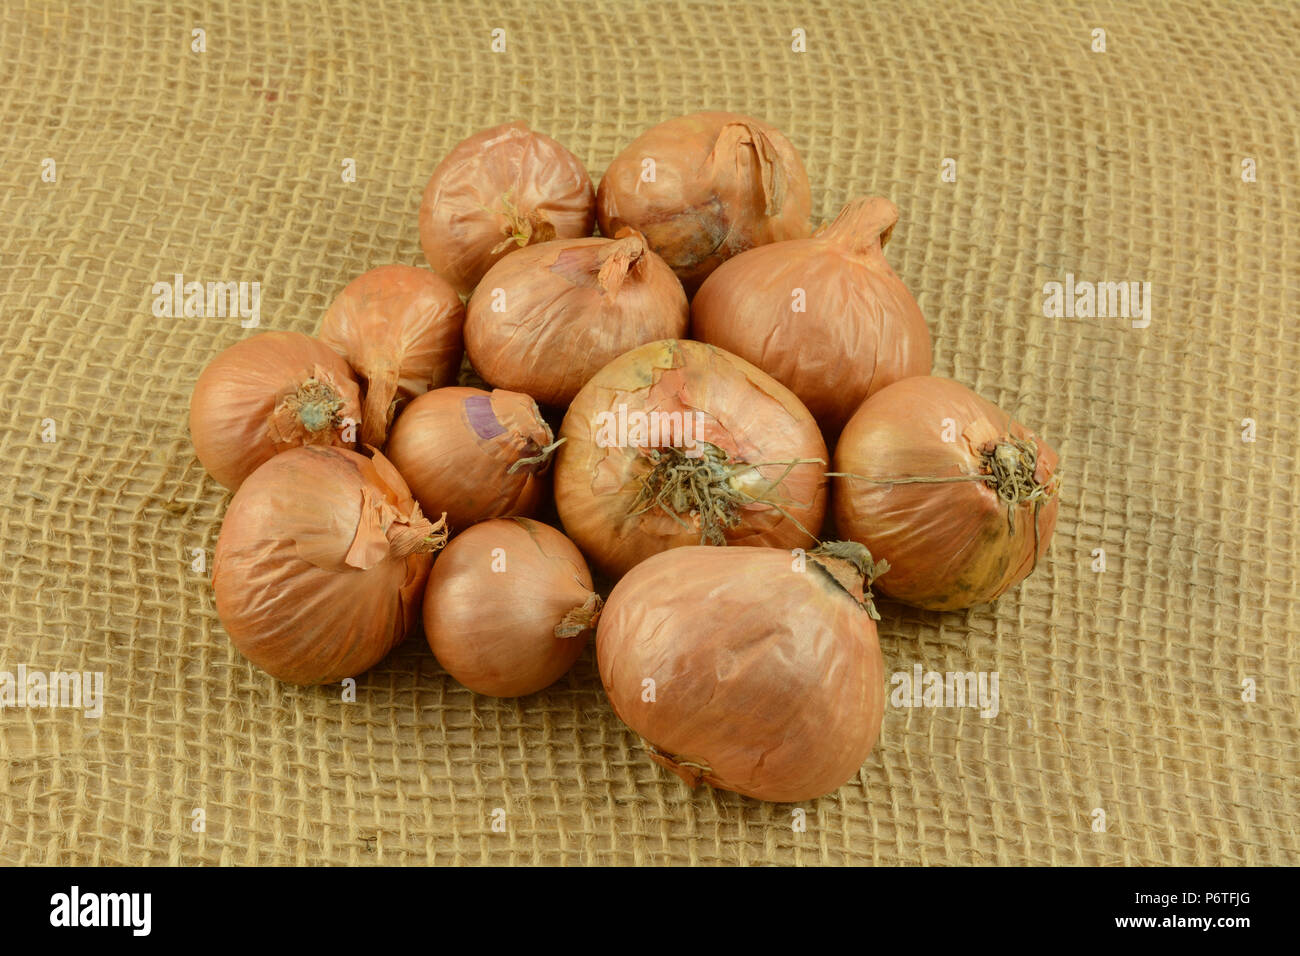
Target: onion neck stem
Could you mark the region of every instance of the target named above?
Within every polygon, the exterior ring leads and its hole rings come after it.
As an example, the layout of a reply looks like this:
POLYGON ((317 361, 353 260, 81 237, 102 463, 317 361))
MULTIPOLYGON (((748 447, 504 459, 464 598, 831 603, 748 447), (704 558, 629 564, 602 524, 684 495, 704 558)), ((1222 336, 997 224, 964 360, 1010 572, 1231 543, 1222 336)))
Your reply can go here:
POLYGON ((648 248, 645 239, 640 233, 626 227, 618 231, 618 236, 602 247, 598 255, 599 267, 596 280, 611 301, 616 298, 626 278, 643 261, 648 248))
POLYGON ((876 579, 887 572, 891 566, 884 560, 875 560, 864 545, 851 541, 834 541, 824 543, 809 553, 808 557, 865 610, 874 621, 881 619, 875 606, 870 586, 876 579))
POLYGON ((738 163, 741 149, 748 146, 752 151, 764 199, 764 215, 770 217, 778 216, 785 203, 787 188, 784 167, 775 144, 766 131, 746 121, 735 121, 724 126, 715 142, 710 157, 712 163, 717 164, 720 160, 729 164, 738 163))
POLYGON ((429 553, 441 549, 446 543, 448 536, 445 511, 436 523, 421 515, 406 523, 393 522, 386 531, 386 536, 389 540, 391 556, 400 558, 413 554, 429 553))
POLYGON ((511 475, 521 468, 528 468, 535 473, 544 470, 555 450, 566 441, 567 437, 562 437, 552 443, 541 448, 536 454, 518 459, 507 469, 507 474, 511 475))
POLYGON ((513 246, 523 247, 535 242, 544 242, 557 238, 554 227, 542 212, 535 210, 526 214, 517 207, 511 197, 511 192, 507 191, 500 196, 500 213, 505 219, 503 231, 506 238, 490 251, 494 255, 513 246))
POLYGON ((604 602, 598 594, 592 592, 584 603, 569 610, 555 627, 554 634, 556 638, 571 638, 595 627, 602 611, 604 602))
POLYGON ((887 243, 898 220, 898 209, 893 203, 882 197, 865 197, 852 200, 846 204, 833 220, 819 231, 820 235, 847 247, 860 256, 881 251, 887 243))

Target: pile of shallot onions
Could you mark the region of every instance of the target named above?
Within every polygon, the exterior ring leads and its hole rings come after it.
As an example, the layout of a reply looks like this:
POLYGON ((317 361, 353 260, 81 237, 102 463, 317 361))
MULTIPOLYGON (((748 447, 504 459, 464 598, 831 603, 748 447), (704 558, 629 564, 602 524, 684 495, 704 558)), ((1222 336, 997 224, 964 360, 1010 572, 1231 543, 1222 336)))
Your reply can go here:
POLYGON ((1057 520, 1061 482, 1057 454, 1041 437, 962 384, 932 374, 931 336, 919 304, 882 253, 901 216, 889 199, 861 195, 814 232, 810 181, 792 141, 761 119, 715 111, 665 120, 613 157, 596 190, 580 159, 555 140, 516 122, 484 130, 459 143, 433 171, 418 211, 418 238, 430 268, 382 263, 339 285, 315 337, 277 330, 237 340, 201 372, 190 403, 190 430, 198 461, 233 494, 217 542, 212 579, 217 613, 235 647, 253 664, 288 684, 327 684, 358 676, 421 630, 439 667, 471 692, 501 698, 527 697, 566 679, 594 637, 596 669, 614 712, 641 738, 647 757, 686 781, 768 801, 811 801, 859 778, 883 728, 885 688, 876 594, 937 612, 993 602, 1043 563, 1057 520))

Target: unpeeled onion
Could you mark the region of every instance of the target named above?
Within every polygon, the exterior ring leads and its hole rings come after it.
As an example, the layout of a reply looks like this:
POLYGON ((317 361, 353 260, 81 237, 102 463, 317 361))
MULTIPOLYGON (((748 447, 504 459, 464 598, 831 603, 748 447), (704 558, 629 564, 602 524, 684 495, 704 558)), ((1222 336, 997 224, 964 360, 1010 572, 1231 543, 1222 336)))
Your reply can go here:
POLYGON ((490 518, 534 513, 546 489, 546 478, 554 450, 553 433, 530 396, 503 390, 486 391, 456 386, 429 391, 413 400, 395 421, 385 452, 428 513, 445 513, 452 533, 458 533, 478 521, 490 518))
POLYGON ((367 445, 382 446, 395 412, 406 402, 429 389, 454 384, 461 364, 464 308, 455 290, 434 272, 405 265, 387 265, 370 270, 350 282, 332 303, 322 322, 319 339, 339 352, 363 381, 365 390, 361 439, 367 445))
POLYGON ((296 332, 270 331, 239 341, 216 356, 200 374, 191 397, 189 427, 196 454, 208 472, 225 487, 234 491, 260 465, 286 449, 307 445, 353 447, 361 420, 359 388, 350 368, 336 352, 317 340, 296 332))
POLYGON ((847 424, 835 452, 834 507, 838 533, 861 543, 892 567, 878 590, 905 603, 936 610, 957 609, 991 601, 1027 576, 1046 552, 1056 524, 1059 501, 1058 456, 1046 443, 999 408, 957 382, 937 377, 914 377, 897 382, 869 398, 847 424))
POLYGON ((304 447, 276 456, 253 473, 237 491, 226 513, 214 556, 213 583, 218 615, 236 647, 252 662, 279 680, 301 684, 329 683, 360 674, 381 660, 407 633, 415 619, 433 552, 446 541, 445 522, 426 520, 396 470, 377 452, 373 459, 339 448, 304 447))
POLYGON ((617 238, 585 238, 553 241, 515 251, 492 266, 469 302, 465 330, 467 352, 476 371, 496 386, 527 393, 544 404, 567 405, 597 370, 624 352, 647 342, 684 336, 688 326, 688 305, 683 288, 665 262, 649 249, 642 234, 624 229, 617 238))
POLYGON ((702 285, 692 303, 692 335, 749 360, 795 392, 803 400, 830 438, 838 433, 864 399, 897 380, 931 372, 931 342, 925 319, 910 292, 885 260, 882 249, 898 219, 897 207, 884 198, 855 199, 812 237, 761 246, 744 252, 720 266, 702 285))
POLYGON ((581 553, 563 534, 547 525, 524 518, 485 520, 457 536, 437 559, 426 589, 423 616, 426 637, 440 664, 459 682, 475 692, 491 696, 512 697, 534 693, 557 681, 575 663, 599 617, 602 604, 581 553))
POLYGON ((653 556, 631 570, 613 589, 597 630, 597 656, 601 678, 616 714, 648 742, 651 757, 693 786, 701 782, 764 800, 784 802, 811 800, 834 790, 856 776, 878 737, 884 713, 883 664, 868 587, 879 569, 862 546, 837 541, 800 555, 772 548, 721 549, 691 546, 653 556))
POLYGON ((552 138, 532 131, 523 123, 515 122, 480 131, 458 144, 433 172, 424 192, 419 214, 420 245, 430 265, 463 295, 468 295, 491 266, 508 252, 533 243, 591 235, 593 230, 595 198, 591 180, 579 159, 552 138))
POLYGON ((627 225, 640 231, 680 278, 688 293, 693 293, 712 270, 732 256, 761 244, 808 236, 810 229, 811 193, 807 174, 795 148, 777 128, 754 118, 726 112, 699 112, 660 123, 638 137, 610 163, 597 193, 597 215, 602 235, 612 236, 627 225))
POLYGON ((826 447, 811 415, 794 394, 752 364, 711 346, 689 340, 669 340, 644 345, 619 357, 596 374, 574 399, 562 423, 555 479, 556 505, 565 530, 598 567, 617 577, 659 550, 705 543, 793 547, 813 544, 825 512, 826 480, 823 476, 826 447))

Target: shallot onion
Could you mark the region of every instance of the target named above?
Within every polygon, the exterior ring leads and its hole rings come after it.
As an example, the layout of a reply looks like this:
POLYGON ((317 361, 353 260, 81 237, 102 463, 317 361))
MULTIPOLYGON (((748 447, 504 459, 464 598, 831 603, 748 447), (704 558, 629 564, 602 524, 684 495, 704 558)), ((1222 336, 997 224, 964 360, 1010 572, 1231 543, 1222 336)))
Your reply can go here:
POLYGON ((644 345, 620 356, 595 375, 573 401, 562 423, 555 479, 556 506, 566 532, 601 569, 617 576, 658 551, 695 544, 795 547, 813 543, 825 513, 826 483, 822 473, 827 449, 811 415, 794 394, 758 368, 718 348, 687 340, 668 340, 644 345))
POLYGON ((602 681, 616 714, 648 743, 651 758, 693 786, 701 782, 763 800, 789 803, 813 799, 835 790, 857 775, 878 737, 885 709, 883 666, 869 588, 874 575, 885 572, 860 545, 835 541, 804 554, 769 548, 718 549, 692 546, 655 555, 631 570, 612 590, 597 631, 597 658, 602 681))
POLYGON ((886 199, 876 197, 853 201, 812 237, 760 246, 727 261, 709 276, 692 301, 692 335, 749 360, 795 392, 805 402, 829 438, 837 434, 863 400, 893 382, 911 376, 928 375, 931 369, 931 339, 923 316, 910 292, 885 260, 882 249, 898 219, 897 207, 886 199))
POLYGON ((407 634, 417 615, 433 552, 446 541, 445 521, 426 520, 396 470, 377 452, 372 460, 348 450, 311 446, 284 452, 263 465, 243 483, 227 510, 215 552, 213 582, 217 613, 239 652, 274 677, 301 685, 331 682, 358 675, 377 663, 407 634))
POLYGON ((640 231, 680 278, 688 293, 693 293, 712 270, 732 256, 761 244, 805 237, 810 231, 811 192, 807 174, 795 148, 777 128, 754 118, 726 112, 699 112, 660 123, 638 137, 610 163, 597 192, 597 215, 602 235, 612 236, 627 225, 640 231))
POLYGON ((552 684, 568 671, 583 649, 600 616, 602 603, 580 551, 563 534, 547 525, 524 518, 485 520, 457 536, 437 559, 426 589, 422 614, 426 637, 440 664, 459 682, 479 694, 512 698, 533 693, 552 684))
POLYGON ((593 233, 595 196, 590 178, 579 159, 552 138, 530 130, 524 123, 515 122, 480 131, 458 144, 434 171, 426 187, 419 213, 419 230, 423 252, 430 265, 463 295, 468 295, 491 266, 509 251, 534 243, 585 236, 593 233))
POLYGON ((317 340, 296 332, 268 331, 237 342, 216 356, 201 373, 191 396, 189 426, 197 457, 214 479, 233 491, 260 465, 287 449, 308 445, 354 447, 361 414, 359 387, 350 368, 336 352, 317 340))
POLYGON ((455 290, 439 276, 427 270, 404 265, 386 265, 370 270, 350 282, 333 302, 323 319, 319 339, 339 352, 363 381, 365 390, 361 439, 367 445, 382 446, 394 414, 403 404, 426 390, 454 384, 461 364, 464 308, 455 290))
POLYGON ((567 405, 597 370, 624 352, 647 342, 686 335, 689 307, 681 285, 664 261, 649 249, 642 234, 624 229, 616 239, 588 238, 552 241, 513 252, 491 268, 469 302, 465 332, 467 352, 476 371, 494 385, 527 393, 546 405, 567 405))
POLYGON ((845 427, 835 453, 834 511, 838 533, 861 543, 892 567, 878 590, 905 603, 934 610, 957 609, 991 601, 1028 576, 1048 549, 1057 519, 1060 483, 1057 455, 1045 442, 991 403, 957 382, 937 377, 915 377, 902 380, 869 397, 845 427))
POLYGON ((488 518, 531 514, 536 510, 546 489, 546 479, 554 449, 553 435, 532 398, 523 394, 501 390, 488 391, 454 386, 430 391, 412 401, 396 420, 385 451, 423 508, 430 513, 445 512, 452 532, 457 534, 472 524, 488 518))

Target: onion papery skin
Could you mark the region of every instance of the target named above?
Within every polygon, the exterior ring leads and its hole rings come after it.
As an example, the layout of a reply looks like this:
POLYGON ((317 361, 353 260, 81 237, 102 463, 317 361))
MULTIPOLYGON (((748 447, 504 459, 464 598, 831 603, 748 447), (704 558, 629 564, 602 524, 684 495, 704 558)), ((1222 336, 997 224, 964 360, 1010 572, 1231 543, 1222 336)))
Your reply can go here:
POLYGON ((1025 578, 1045 555, 1055 528, 1059 506, 1058 456, 1049 445, 993 404, 957 382, 937 377, 914 377, 897 382, 869 398, 847 424, 836 449, 834 471, 863 477, 834 479, 834 513, 838 534, 864 544, 876 558, 890 562, 890 572, 879 581, 878 592, 905 603, 933 610, 954 610, 992 601, 1025 578), (987 472, 985 451, 1008 446, 1011 438, 1034 448, 1033 484, 1042 489, 1041 497, 1013 505, 1008 519, 1008 506, 984 480, 899 482, 907 478, 945 479, 979 477, 987 472), (943 441, 946 429, 955 440, 943 441))
POLYGON ((353 448, 362 417, 359 387, 348 364, 332 349, 315 339, 296 332, 270 330, 237 342, 217 355, 200 374, 191 397, 189 427, 196 455, 213 478, 230 490, 236 490, 256 468, 280 452, 307 444, 353 448), (294 407, 301 396, 305 403, 294 407))
POLYGON ((932 361, 931 338, 922 312, 906 286, 885 260, 882 248, 899 216, 895 205, 879 197, 854 201, 813 237, 756 247, 728 261, 710 275, 692 301, 692 337, 726 349, 757 365, 795 392, 813 413, 831 441, 866 397, 904 377, 929 375, 932 361))
POLYGON ((690 312, 683 288, 667 264, 648 248, 642 235, 625 229, 617 239, 589 238, 554 241, 521 249, 506 256, 489 271, 469 302, 465 332, 468 354, 476 371, 495 386, 529 394, 544 405, 565 406, 602 366, 630 349, 652 341, 686 336, 690 312))
POLYGON ((601 602, 582 554, 559 530, 524 517, 485 520, 457 536, 437 558, 426 589, 422 615, 426 637, 441 666, 456 680, 474 692, 495 697, 516 697, 538 692, 563 676, 581 654, 599 618, 601 602))
POLYGON ((763 800, 779 802, 809 801, 837 789, 856 776, 879 736, 884 710, 883 664, 875 623, 862 603, 861 581, 852 595, 808 554, 803 571, 787 549, 686 547, 656 555, 635 567, 612 589, 597 632, 597 657, 602 682, 617 715, 650 745, 652 758, 693 786, 701 782, 763 800))
POLYGON ((433 172, 424 192, 419 214, 419 228, 422 250, 431 267, 448 281, 464 296, 468 296, 491 266, 510 251, 534 243, 592 235, 595 219, 595 196, 591 180, 579 159, 552 138, 530 130, 524 123, 515 122, 480 131, 458 144, 433 172))
POLYGON ((322 322, 319 339, 341 354, 364 383, 365 391, 361 440, 367 445, 382 447, 395 412, 404 404, 425 391, 454 384, 460 368, 463 346, 464 305, 451 285, 431 271, 404 265, 387 265, 370 270, 348 284, 331 305, 322 322))
POLYGON ((491 391, 455 386, 430 391, 412 401, 397 419, 384 452, 406 480, 415 498, 428 513, 445 513, 453 535, 484 519, 515 515, 526 516, 535 512, 546 492, 551 458, 546 451, 554 437, 531 396, 499 389, 491 391), (540 456, 541 461, 525 461, 540 456))
POLYGON ((372 459, 344 449, 307 447, 284 452, 258 469, 236 493, 225 516, 215 552, 213 582, 217 613, 239 652, 278 680, 299 684, 329 683, 358 675, 380 661, 405 636, 416 619, 434 550, 447 538, 440 519, 435 524, 424 517, 396 470, 379 453, 372 459))
POLYGON ((688 294, 692 294, 711 271, 732 256, 761 244, 805 237, 810 233, 811 192, 807 174, 796 149, 778 129, 760 120, 727 112, 700 112, 666 121, 640 135, 609 164, 597 192, 597 215, 602 235, 612 236, 627 225, 640 231, 680 278, 688 294), (644 182, 645 161, 654 160, 654 182, 644 182))
POLYGON ((825 445, 811 415, 793 393, 748 362, 712 346, 688 340, 666 340, 641 346, 619 357, 597 373, 575 398, 562 422, 555 477, 556 506, 566 532, 601 570, 617 577, 651 555, 667 549, 700 544, 705 530, 698 515, 669 513, 656 506, 633 515, 645 481, 654 468, 653 453, 680 446, 661 441, 658 447, 600 445, 610 437, 603 424, 623 406, 629 415, 657 413, 702 415, 696 440, 720 450, 737 470, 732 482, 752 497, 770 501, 747 503, 737 509, 738 523, 723 533, 725 545, 811 547, 825 515, 827 486, 821 461, 828 460, 825 445))

